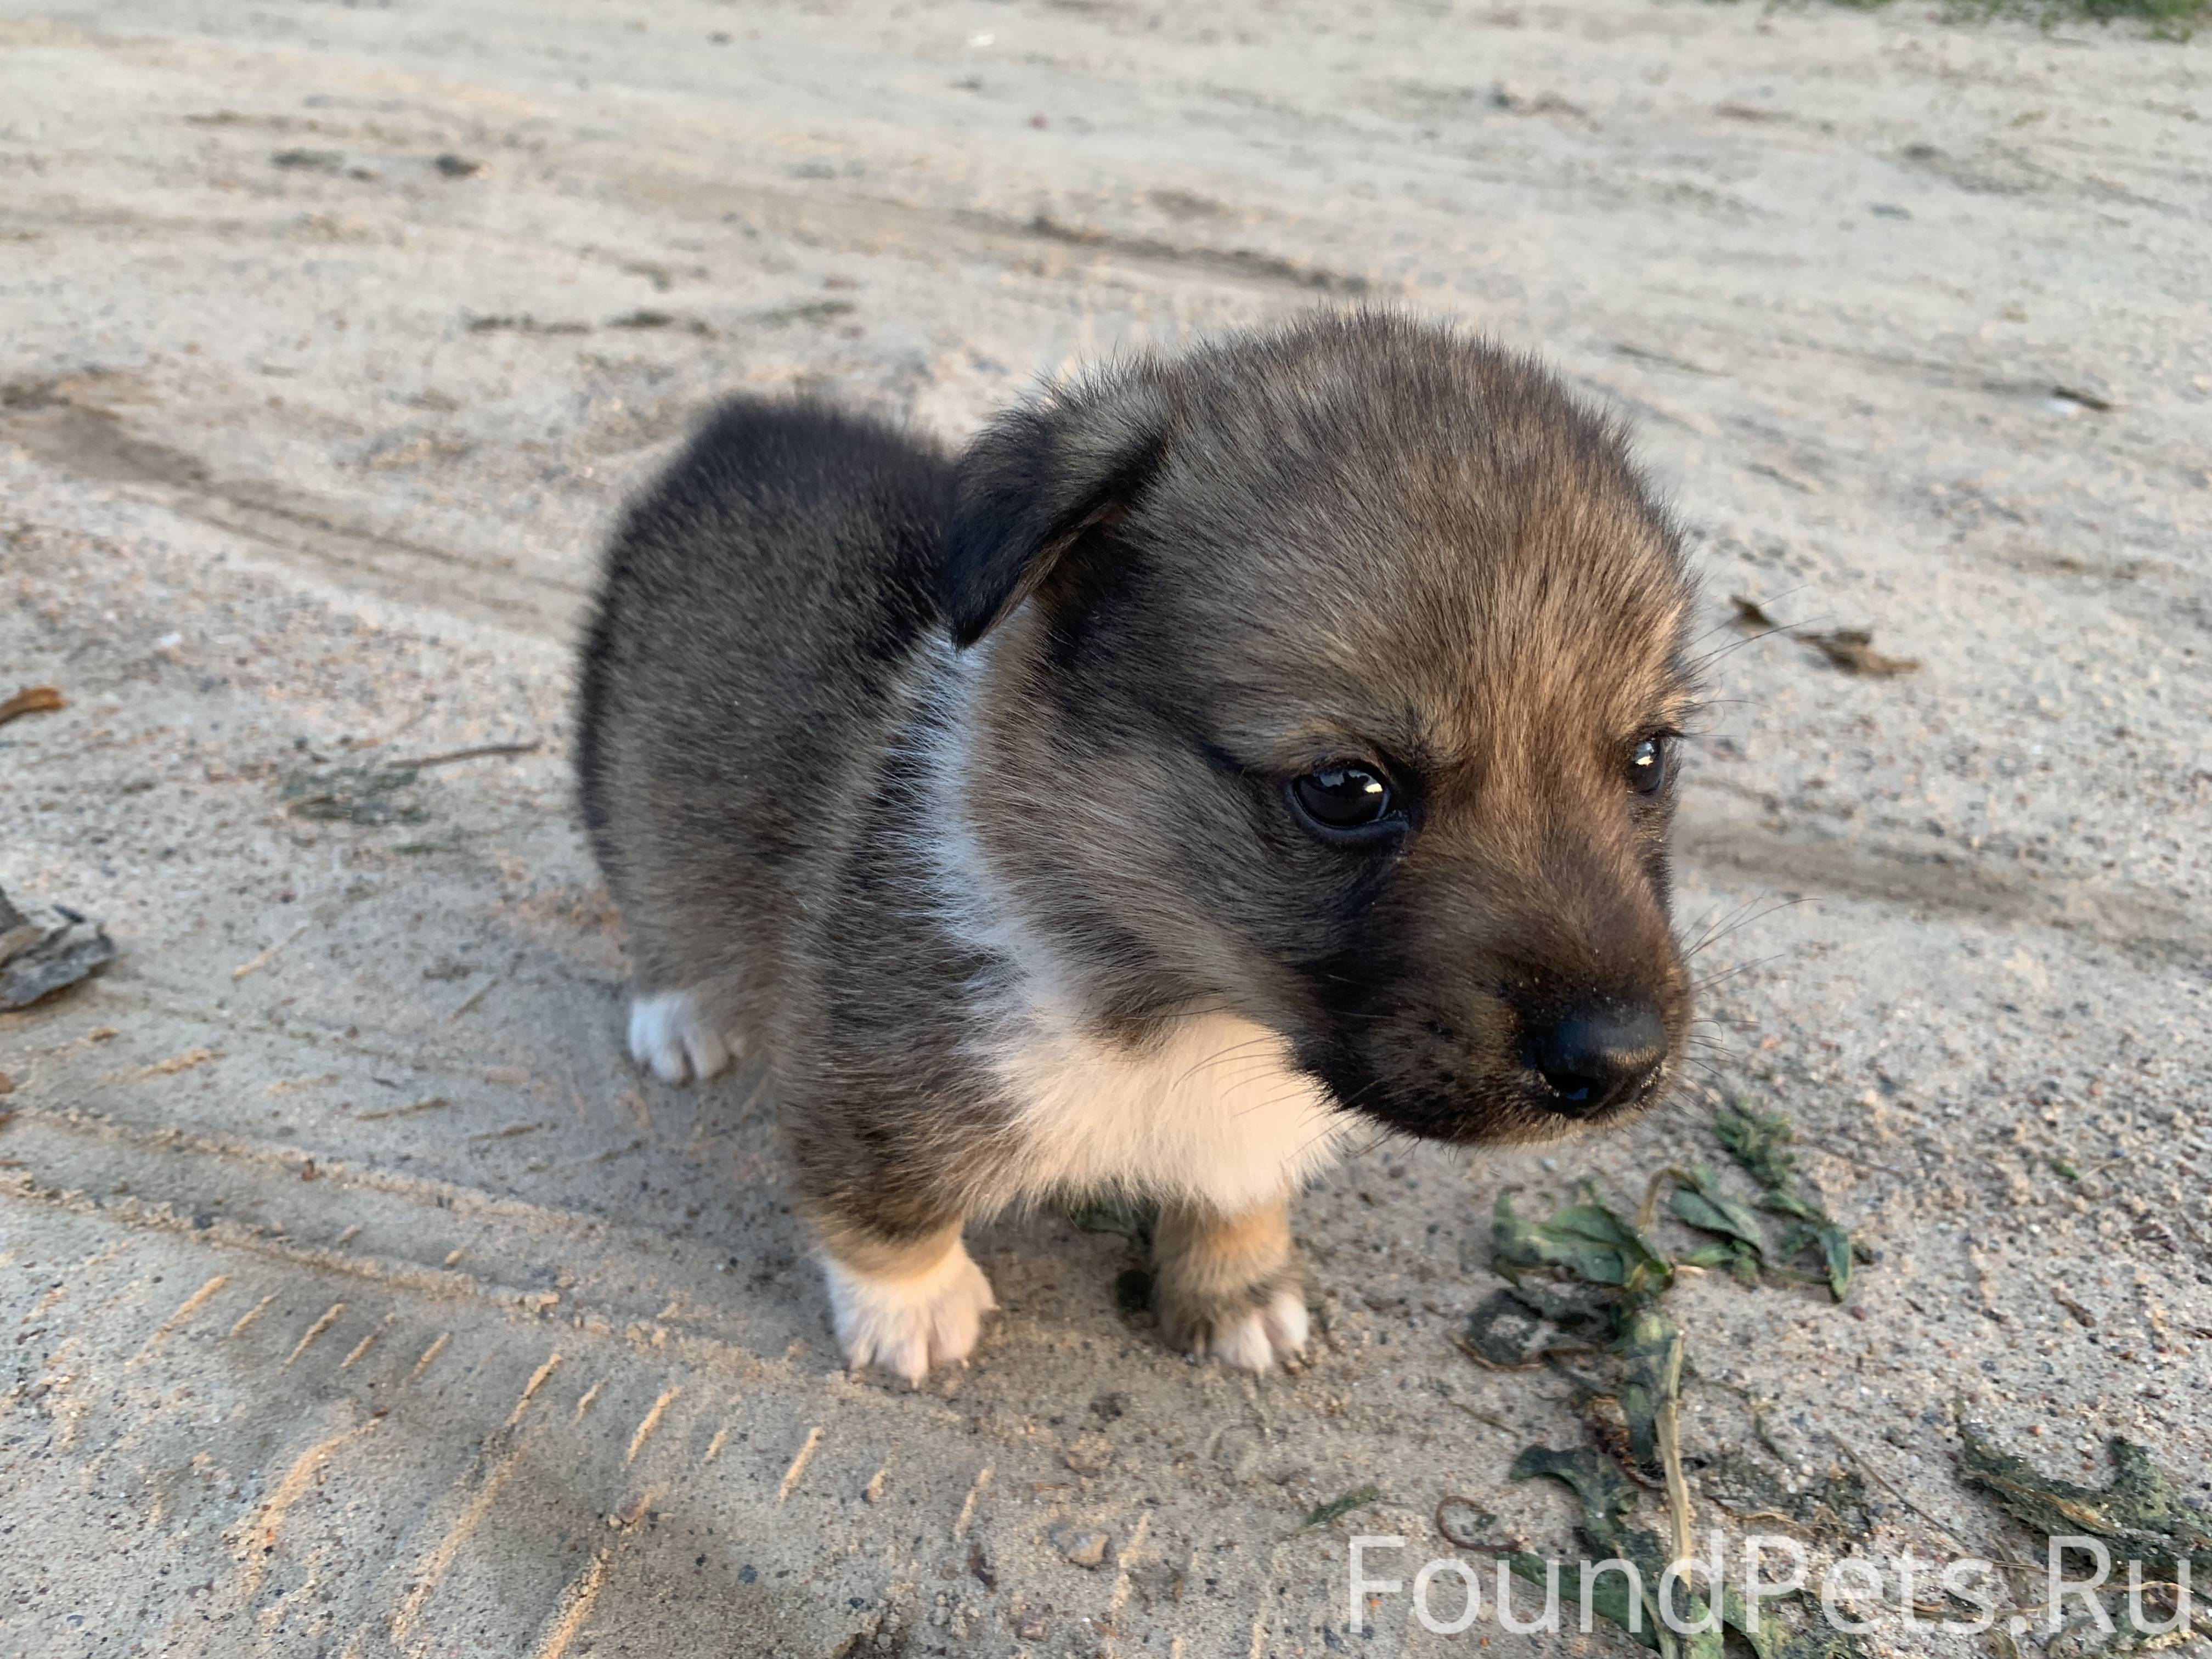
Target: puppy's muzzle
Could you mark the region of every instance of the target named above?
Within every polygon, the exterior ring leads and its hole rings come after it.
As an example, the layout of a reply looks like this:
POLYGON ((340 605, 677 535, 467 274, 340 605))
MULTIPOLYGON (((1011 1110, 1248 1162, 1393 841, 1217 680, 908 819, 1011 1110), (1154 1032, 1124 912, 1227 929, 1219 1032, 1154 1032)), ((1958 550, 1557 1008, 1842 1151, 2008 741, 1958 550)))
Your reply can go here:
POLYGON ((1540 1101, 1546 1109, 1574 1120, 1589 1119, 1638 1099, 1656 1084, 1664 1066, 1669 1047, 1667 1026, 1660 1010, 1647 1003, 1601 1000, 1574 1005, 1523 1021, 1523 1060, 1540 1081, 1540 1101))

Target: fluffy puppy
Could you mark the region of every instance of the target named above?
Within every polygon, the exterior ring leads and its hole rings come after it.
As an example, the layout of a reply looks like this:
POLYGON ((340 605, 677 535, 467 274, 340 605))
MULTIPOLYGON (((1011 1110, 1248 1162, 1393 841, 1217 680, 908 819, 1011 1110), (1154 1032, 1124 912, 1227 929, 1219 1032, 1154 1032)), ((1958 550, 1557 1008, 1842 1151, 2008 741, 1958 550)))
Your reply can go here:
POLYGON ((1352 313, 1113 368, 1002 415, 957 458, 884 424, 807 403, 733 402, 632 510, 614 541, 583 656, 580 768, 589 834, 629 929, 637 977, 629 1033, 635 1057, 668 1081, 712 1075, 740 1053, 766 1061, 847 1358, 913 1380, 970 1352, 994 1296, 961 1243, 966 1221, 1013 1204, 1104 1191, 1158 1204, 1156 1294, 1169 1341, 1257 1372, 1300 1351, 1308 1324, 1288 1201, 1350 1139, 1389 1131, 1460 1145, 1525 1143, 1620 1119, 1662 1094, 1679 1062, 1692 999, 1668 911, 1673 747, 1693 692, 1683 652, 1688 593, 1678 535, 1625 453, 1621 434, 1525 358, 1403 318, 1352 313))

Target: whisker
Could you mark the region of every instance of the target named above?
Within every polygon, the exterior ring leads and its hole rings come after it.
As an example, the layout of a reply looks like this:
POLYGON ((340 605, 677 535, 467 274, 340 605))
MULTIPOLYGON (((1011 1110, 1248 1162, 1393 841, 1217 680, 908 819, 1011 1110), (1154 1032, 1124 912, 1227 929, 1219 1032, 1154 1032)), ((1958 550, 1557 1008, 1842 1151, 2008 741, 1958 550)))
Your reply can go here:
POLYGON ((1686 957, 1693 956, 1747 927, 1784 910, 1810 902, 1808 897, 1778 901, 1754 915, 1730 923, 1720 930, 1702 939, 1691 951, 1685 952, 1686 957))
POLYGON ((1764 957, 1750 959, 1693 982, 1692 988, 1693 993, 1705 991, 1735 975, 1782 959, 1787 952, 1775 952, 1764 957))

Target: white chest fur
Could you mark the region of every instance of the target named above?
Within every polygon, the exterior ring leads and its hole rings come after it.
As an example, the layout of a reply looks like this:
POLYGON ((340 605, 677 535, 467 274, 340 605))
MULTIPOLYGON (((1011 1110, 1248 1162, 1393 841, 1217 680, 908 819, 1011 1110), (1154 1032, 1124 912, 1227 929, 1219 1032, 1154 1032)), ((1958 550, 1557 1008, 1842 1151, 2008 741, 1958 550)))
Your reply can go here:
POLYGON ((1281 1038, 1249 1022, 1220 1013, 1188 1018, 1174 1026, 1165 1038, 1132 1050, 1086 1033, 1062 1008, 1032 1003, 1002 1025, 984 1055, 1017 1112, 1016 1200, 1074 1192, 1120 1192, 1133 1197, 1199 1200, 1232 1213, 1282 1197, 1334 1159, 1347 1127, 1317 1084, 1288 1066, 1281 1038))
POLYGON ((969 733, 976 690, 995 651, 995 637, 956 656, 945 647, 927 696, 941 701, 945 718, 923 742, 933 805, 915 842, 943 923, 957 937, 1011 964, 1015 972, 998 1008, 979 1009, 973 1057, 994 1076, 1013 1109, 1013 1174, 1004 1188, 975 1194, 979 1210, 1069 1194, 1119 1192, 1132 1197, 1199 1200, 1232 1213, 1283 1197, 1335 1159, 1350 1125, 1317 1084, 1290 1066, 1283 1039, 1251 1022, 1222 1013, 1188 1016, 1141 1048, 1104 1040, 1084 1018, 1061 951, 1017 915, 966 817, 969 733))

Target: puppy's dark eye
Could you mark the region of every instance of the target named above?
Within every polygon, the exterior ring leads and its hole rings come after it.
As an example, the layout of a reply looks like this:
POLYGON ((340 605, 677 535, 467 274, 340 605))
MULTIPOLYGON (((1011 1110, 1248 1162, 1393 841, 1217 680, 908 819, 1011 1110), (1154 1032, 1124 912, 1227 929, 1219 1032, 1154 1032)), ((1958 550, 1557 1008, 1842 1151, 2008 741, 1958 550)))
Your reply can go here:
POLYGON ((1656 795, 1664 787, 1672 767, 1672 738, 1663 733, 1640 739, 1630 750, 1626 770, 1631 787, 1641 795, 1656 795))
POLYGON ((1310 827, 1326 837, 1337 837, 1383 825, 1400 816, 1392 788, 1377 771, 1356 763, 1334 763, 1292 780, 1288 793, 1297 811, 1310 827))

